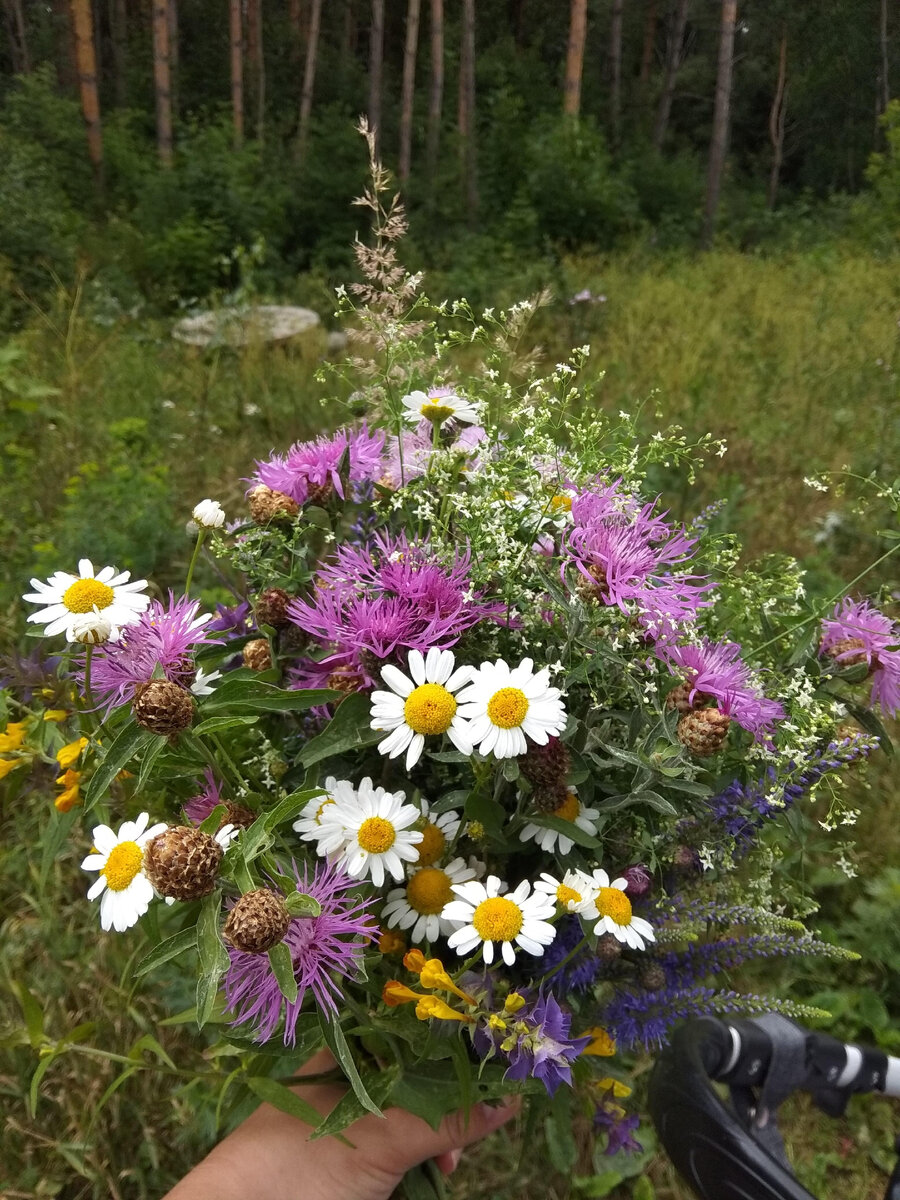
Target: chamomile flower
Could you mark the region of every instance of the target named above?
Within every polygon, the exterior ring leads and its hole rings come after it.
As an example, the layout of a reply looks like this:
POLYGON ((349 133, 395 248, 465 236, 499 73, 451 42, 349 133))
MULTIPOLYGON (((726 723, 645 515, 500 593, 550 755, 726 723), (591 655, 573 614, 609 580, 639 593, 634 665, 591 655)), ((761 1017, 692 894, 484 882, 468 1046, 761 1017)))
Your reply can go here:
POLYGON ((599 918, 593 929, 597 935, 609 933, 633 949, 641 950, 645 949, 645 941, 655 942, 655 935, 652 926, 644 919, 633 915, 630 899, 625 893, 629 881, 621 877, 611 880, 605 870, 598 868, 593 871, 592 878, 595 890, 593 904, 583 913, 588 920, 599 918))
POLYGON ((489 965, 494 961, 494 942, 500 942, 503 961, 511 967, 515 960, 514 943, 532 955, 542 955, 545 947, 555 938, 555 928, 549 921, 555 914, 555 905, 544 893, 531 891, 531 884, 524 880, 510 895, 503 895, 507 887, 497 876, 488 876, 484 883, 475 880, 451 886, 456 898, 446 905, 440 915, 443 920, 455 922, 461 926, 448 937, 448 946, 462 956, 468 956, 481 941, 484 962, 489 965))
POLYGON ((92 852, 82 862, 82 870, 101 872, 86 894, 91 901, 101 896, 100 912, 102 928, 107 931, 112 928, 120 932, 132 927, 147 910, 155 890, 143 870, 146 845, 167 828, 164 822, 148 827, 149 819, 148 813, 142 813, 135 821, 124 821, 117 834, 107 825, 94 827, 92 852))
POLYGON ((340 850, 339 866, 351 877, 359 879, 369 876, 376 887, 382 886, 386 872, 399 883, 404 878, 404 864, 414 862, 417 855, 417 846, 423 839, 423 832, 409 828, 421 817, 417 806, 404 803, 405 792, 392 793, 374 785, 369 777, 363 779, 353 796, 336 794, 333 810, 328 812, 317 848, 319 854, 324 856, 340 850))
POLYGON ((387 665, 381 669, 382 678, 391 690, 372 692, 371 729, 386 731, 389 735, 378 744, 379 752, 393 758, 406 751, 406 769, 411 769, 422 755, 426 736, 439 736, 446 733, 454 745, 464 754, 472 754, 472 746, 465 722, 459 717, 457 700, 453 693, 472 679, 472 668, 464 666, 454 670, 455 661, 453 652, 432 647, 424 658, 419 650, 410 650, 408 660, 411 679, 396 667, 387 665))
POLYGON ((435 387, 426 392, 417 390, 404 396, 402 400, 404 418, 410 424, 417 425, 424 419, 438 425, 443 425, 454 419, 465 424, 476 424, 479 420, 479 414, 473 403, 456 394, 450 387, 435 387))
POLYGON ((549 686, 549 669, 545 667, 535 673, 532 658, 525 658, 513 669, 502 659, 481 664, 472 681, 458 695, 460 717, 470 723, 467 732, 473 744, 485 755, 492 754, 499 759, 523 755, 527 749, 527 737, 539 745, 545 745, 550 737, 560 735, 566 726, 566 715, 559 689, 549 686))
MULTIPOLYGON (((581 805, 575 788, 569 788, 563 801, 546 815, 572 823, 583 832, 593 836, 597 831, 597 820, 601 814, 599 810, 581 805)), ((521 831, 519 836, 521 841, 525 842, 533 839, 544 852, 551 853, 556 847, 560 855, 566 855, 572 850, 574 842, 564 834, 554 829, 528 822, 521 831)))
POLYGON ((430 866, 437 862, 444 854, 448 845, 452 843, 458 832, 461 822, 459 813, 451 810, 431 817, 428 800, 422 799, 422 815, 427 819, 423 829, 423 839, 418 848, 417 866, 430 866))
POLYGON ((458 924, 441 916, 445 906, 454 900, 452 887, 475 879, 478 874, 478 865, 468 864, 461 858, 457 858, 443 867, 423 866, 411 874, 405 886, 391 890, 382 914, 388 926, 410 931, 410 940, 416 944, 426 940, 432 942, 441 936, 449 936, 458 928, 458 924))
MULTIPOLYGON (((297 820, 293 821, 292 828, 306 841, 318 840, 327 836, 330 829, 339 827, 340 823, 332 820, 336 798, 341 796, 351 803, 355 800, 356 794, 351 782, 330 776, 325 779, 324 792, 309 801, 302 810, 297 820)), ((340 839, 344 840, 342 833, 340 839)))
POLYGON ((110 625, 109 640, 116 640, 120 627, 133 623, 149 604, 146 580, 130 581, 130 572, 116 572, 115 567, 107 566, 95 573, 91 560, 83 559, 79 561, 79 575, 56 571, 46 582, 36 579, 30 580, 36 591, 23 596, 24 600, 41 606, 40 610, 29 615, 27 620, 45 625, 44 634, 50 636, 64 632, 68 641, 76 641, 76 629, 83 627, 82 616, 91 613, 91 623, 95 625, 99 614, 110 625))
POLYGON ((543 872, 533 889, 548 896, 565 911, 572 913, 582 913, 592 909, 597 891, 597 887, 590 875, 580 869, 569 869, 564 875, 561 881, 549 874, 543 872))

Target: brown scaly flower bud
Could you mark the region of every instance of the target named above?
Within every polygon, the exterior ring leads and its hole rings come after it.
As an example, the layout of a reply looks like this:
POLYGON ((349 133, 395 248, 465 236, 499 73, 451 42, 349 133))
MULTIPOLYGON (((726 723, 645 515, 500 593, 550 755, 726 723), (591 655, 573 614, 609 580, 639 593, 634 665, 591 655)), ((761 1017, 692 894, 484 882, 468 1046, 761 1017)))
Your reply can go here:
POLYGON ((536 786, 531 797, 531 803, 536 811, 549 815, 558 815, 565 820, 564 810, 571 794, 564 783, 558 783, 552 785, 536 786))
POLYGON ((595 954, 596 958, 605 963, 611 963, 617 960, 622 954, 622 944, 611 934, 605 933, 598 940, 595 954))
POLYGON ((641 986, 651 991, 656 991, 665 987, 667 981, 665 972, 660 964, 655 962, 651 962, 644 965, 641 970, 639 976, 641 986))
MULTIPOLYGON (((692 710, 695 705, 690 702, 691 685, 687 683, 681 683, 671 690, 666 697, 666 709, 676 709, 683 716, 692 710)), ((695 699, 695 703, 700 700, 699 694, 695 699)))
POLYGON ((530 744, 526 753, 517 758, 520 770, 536 792, 543 790, 556 796, 556 804, 560 803, 565 797, 560 795, 559 790, 563 785, 571 767, 571 759, 566 745, 557 737, 550 737, 545 745, 530 744))
POLYGON ((690 846, 682 844, 676 847, 672 856, 672 864, 678 870, 687 873, 692 873, 699 870, 701 866, 699 855, 697 851, 690 846))
POLYGON ((257 624, 265 624, 277 629, 287 626, 290 622, 287 612, 287 607, 291 600, 289 593, 280 587, 272 587, 263 591, 257 598, 255 608, 255 615, 257 624))
POLYGON ((321 485, 309 484, 307 490, 307 502, 312 505, 319 506, 323 506, 328 500, 334 492, 334 486, 330 479, 321 485))
POLYGON ((347 694, 351 694, 365 689, 365 682, 362 676, 351 668, 342 668, 331 673, 326 680, 326 687, 347 694))
POLYGON ((284 493, 274 490, 263 484, 259 484, 248 493, 247 499, 252 519, 258 524, 267 524, 271 522, 293 520, 300 512, 299 505, 284 493))
POLYGON ((172 826, 153 838, 145 849, 144 870, 148 879, 161 895, 185 901, 203 898, 214 890, 223 849, 215 838, 192 826, 172 826))
POLYGON ((243 895, 230 911, 224 925, 223 936, 235 949, 254 954, 264 953, 283 940, 289 927, 291 918, 282 896, 267 888, 260 888, 243 895))
POLYGON ((714 707, 692 711, 681 717, 677 726, 677 737, 695 757, 708 757, 718 752, 724 744, 730 727, 730 718, 714 707))
POLYGON ((246 829, 256 821, 257 814, 243 805, 228 801, 226 805, 226 812, 221 821, 219 828, 229 823, 239 829, 246 829))
POLYGON ((823 648, 825 653, 834 660, 839 660, 838 665, 842 667, 846 667, 866 662, 865 643, 862 639, 853 637, 844 637, 823 648))
POLYGON ((165 679, 157 679, 136 687, 132 708, 137 723, 144 729, 163 736, 170 736, 189 727, 194 716, 194 700, 190 692, 177 684, 165 679))
POLYGON ((265 671, 272 667, 271 649, 267 640, 263 638, 258 638, 245 643, 242 653, 244 665, 254 671, 265 671))

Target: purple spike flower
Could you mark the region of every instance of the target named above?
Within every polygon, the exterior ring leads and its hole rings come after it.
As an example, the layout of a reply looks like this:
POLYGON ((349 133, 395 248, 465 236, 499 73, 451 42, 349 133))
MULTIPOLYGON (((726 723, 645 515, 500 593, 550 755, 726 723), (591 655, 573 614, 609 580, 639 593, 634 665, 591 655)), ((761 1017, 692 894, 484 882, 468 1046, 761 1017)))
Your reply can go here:
POLYGON ((321 436, 311 441, 294 443, 285 455, 273 454, 269 461, 257 461, 257 470, 251 482, 252 486, 260 483, 289 496, 301 506, 309 498, 310 488, 322 489, 330 484, 343 500, 345 492, 339 470, 346 454, 348 459, 348 472, 351 485, 358 486, 375 480, 380 476, 384 436, 383 432, 370 433, 364 423, 358 431, 342 430, 330 437, 321 436))
POLYGON ((484 1058, 500 1053, 506 1056, 510 1064, 503 1078, 521 1081, 531 1076, 540 1080, 551 1097, 562 1082, 571 1086, 571 1064, 591 1040, 590 1036, 575 1038, 569 1036, 571 1016, 562 1010, 552 994, 541 994, 530 1004, 508 1019, 512 1032, 477 1028, 473 1040, 477 1051, 484 1058))
POLYGON ((604 1154, 613 1155, 621 1151, 629 1153, 641 1152, 644 1148, 633 1135, 641 1122, 638 1114, 627 1114, 616 1101, 611 1087, 598 1100, 594 1115, 594 1125, 596 1129, 605 1131, 608 1139, 604 1154))
POLYGON ((578 917, 564 914, 557 926, 557 936, 545 950, 542 961, 545 972, 554 987, 564 994, 584 992, 594 983, 605 965, 586 944, 570 959, 568 957, 585 939, 578 917))
POLYGON ((752 676, 749 668, 740 659, 741 646, 736 643, 718 643, 704 639, 700 645, 664 645, 657 648, 657 656, 675 673, 679 674, 692 687, 688 698, 692 704, 697 695, 716 699, 719 710, 730 717, 761 741, 768 736, 775 721, 783 719, 786 715, 781 703, 766 698, 752 676))
POLYGON ((821 652, 827 654, 836 648, 839 652, 833 656, 838 663, 850 663, 863 659, 868 665, 872 677, 871 706, 879 704, 886 715, 895 717, 900 711, 900 626, 871 605, 868 600, 856 601, 846 597, 834 610, 831 617, 822 621, 821 652))
MULTIPOLYGON (((221 640, 208 635, 209 614, 198 615, 199 601, 183 597, 176 600, 170 591, 168 606, 154 600, 134 623, 123 628, 118 641, 107 643, 93 654, 91 683, 99 707, 106 706, 106 713, 132 699, 137 687, 150 681, 159 666, 165 678, 182 686, 189 687, 195 676, 193 652, 199 647, 215 643, 221 640)), ((84 685, 84 666, 78 672, 78 680, 84 685)))
POLYGON ((223 980, 227 1007, 233 1014, 232 1024, 251 1023, 257 1043, 271 1039, 284 1013, 283 1041, 286 1046, 294 1046, 296 1039, 296 1026, 308 990, 321 1011, 327 1015, 336 1015, 341 992, 336 979, 352 977, 357 973, 367 945, 378 936, 377 922, 370 911, 373 899, 360 900, 352 891, 359 884, 332 864, 317 863, 311 872, 305 864, 302 873, 294 862, 292 866, 298 891, 311 896, 322 906, 318 917, 292 917, 284 941, 291 953, 298 990, 296 1001, 285 1002, 267 955, 251 953, 229 948, 230 965, 223 980))

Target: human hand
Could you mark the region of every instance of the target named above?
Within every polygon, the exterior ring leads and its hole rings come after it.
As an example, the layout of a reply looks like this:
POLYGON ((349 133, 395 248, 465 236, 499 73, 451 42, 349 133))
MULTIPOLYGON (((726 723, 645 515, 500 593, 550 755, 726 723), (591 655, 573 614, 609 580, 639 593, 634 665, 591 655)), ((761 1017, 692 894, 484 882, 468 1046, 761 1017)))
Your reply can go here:
MULTIPOLYGON (((265 1103, 220 1144, 163 1199, 168 1200, 244 1200, 248 1195, 264 1200, 387 1200, 409 1169, 431 1158, 446 1175, 456 1167, 464 1147, 499 1129, 519 1111, 519 1097, 511 1097, 497 1107, 475 1104, 466 1123, 461 1112, 449 1114, 436 1132, 420 1118, 397 1107, 387 1110, 383 1119, 368 1114, 344 1132, 352 1147, 332 1136, 309 1142, 310 1127, 265 1103)), ((298 1086, 297 1092, 324 1116, 333 1108, 347 1088, 339 1083, 318 1083, 298 1086)), ((320 1074, 335 1066, 329 1052, 321 1050, 298 1074, 320 1074)))

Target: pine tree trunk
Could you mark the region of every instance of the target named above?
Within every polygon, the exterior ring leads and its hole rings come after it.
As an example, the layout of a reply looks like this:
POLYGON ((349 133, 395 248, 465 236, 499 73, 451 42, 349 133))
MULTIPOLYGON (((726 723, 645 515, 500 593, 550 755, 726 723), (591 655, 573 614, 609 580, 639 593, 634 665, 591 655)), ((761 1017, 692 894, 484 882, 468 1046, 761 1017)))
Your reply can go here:
POLYGON ((295 159, 301 163, 305 155, 308 138, 313 99, 322 6, 322 0, 312 0, 308 35, 306 41, 306 52, 297 138, 295 149, 295 159))
POLYGON ((580 111, 581 90, 587 21, 587 0, 571 0, 563 101, 563 110, 566 115, 578 116, 580 111))
POLYGON ((705 209, 702 236, 702 244, 706 249, 712 244, 727 151, 731 98, 735 34, 737 15, 737 0, 722 0, 721 21, 713 126, 710 148, 705 209))
POLYGON ((114 81, 114 93, 117 106, 122 107, 127 105, 128 96, 127 81, 127 61, 128 27, 126 0, 109 0, 108 12, 114 81))
POLYGON ((230 73, 234 146, 236 150, 243 144, 244 130, 244 93, 243 70, 243 37, 241 0, 229 0, 230 40, 230 73))
POLYGON ((74 24, 69 0, 52 0, 54 40, 57 49, 56 68, 58 85, 62 93, 68 95, 77 95, 79 91, 74 29, 74 24))
POLYGON ((169 50, 169 29, 168 0, 153 0, 152 21, 154 77, 158 153, 162 166, 168 167, 172 166, 173 148, 171 96, 171 80, 169 50))
POLYGON ((645 16, 642 51, 640 64, 639 81, 641 89, 645 90, 650 80, 656 42, 657 18, 657 0, 648 0, 645 16))
POLYGON ((26 37, 26 33, 22 0, 5 0, 5 5, 8 24, 12 65, 14 74, 24 74, 31 72, 31 64, 26 37))
POLYGON ((291 32, 290 58, 293 65, 298 67, 303 56, 304 34, 304 17, 302 0, 289 0, 288 12, 289 24, 291 32))
POLYGON ((374 136, 376 154, 380 154, 380 143, 382 112, 382 86, 384 27, 384 0, 372 0, 369 52, 369 86, 368 119, 370 128, 374 136))
POLYGON ((673 101, 677 76, 682 60, 684 36, 688 13, 689 0, 677 0, 677 6, 670 20, 667 40, 664 79, 652 138, 653 146, 657 151, 661 151, 665 140, 673 101))
POLYGON ((341 35, 341 63, 349 63, 350 59, 356 55, 358 46, 358 25, 354 0, 344 0, 344 17, 341 35))
POLYGON ((783 155, 785 128, 787 88, 786 83, 787 51, 787 30, 783 25, 780 44, 777 82, 769 117, 769 134, 773 149, 773 156, 767 195, 767 205, 770 210, 774 209, 776 201, 783 155))
POLYGON ((420 9, 420 0, 408 0, 402 88, 399 159, 399 179, 402 185, 407 182, 410 174, 413 109, 420 9))
POLYGON ((463 0, 458 109, 458 123, 460 139, 461 162, 466 212, 470 226, 475 224, 478 207, 477 158, 475 139, 475 0, 463 0))
POLYGON ((426 171, 429 189, 433 186, 437 168, 443 101, 444 75, 444 53, 443 0, 431 0, 430 13, 431 72, 426 140, 426 171))
POLYGON ((624 0, 613 0, 611 18, 609 49, 610 109, 610 131, 612 144, 617 145, 619 141, 621 118, 621 77, 622 55, 622 37, 624 0))
POLYGON ((266 82, 263 43, 262 0, 247 0, 246 12, 247 18, 247 44, 249 99, 251 110, 255 112, 256 137, 262 143, 264 139, 265 97, 266 82))
POLYGON ((880 12, 879 35, 881 58, 880 83, 880 104, 882 113, 886 110, 890 100, 889 67, 888 11, 888 0, 880 0, 880 12))
POLYGON ((103 148, 92 15, 90 0, 70 0, 70 8, 75 47, 75 59, 82 112, 86 127, 89 156, 98 186, 102 186, 103 176, 103 148))
POLYGON ((170 75, 171 106, 173 117, 177 122, 178 106, 179 33, 178 0, 167 0, 168 32, 170 75))

